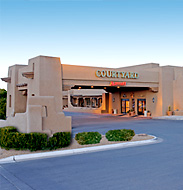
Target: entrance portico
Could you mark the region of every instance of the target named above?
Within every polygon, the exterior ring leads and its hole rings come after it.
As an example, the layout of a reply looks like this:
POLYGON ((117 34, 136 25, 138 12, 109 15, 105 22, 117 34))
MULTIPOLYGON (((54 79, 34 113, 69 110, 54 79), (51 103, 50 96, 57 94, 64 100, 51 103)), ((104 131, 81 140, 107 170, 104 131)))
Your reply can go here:
POLYGON ((106 91, 102 96, 102 106, 97 109, 93 110, 93 112, 102 113, 111 113, 126 114, 130 110, 134 110, 135 114, 142 115, 146 109, 151 110, 151 113, 155 112, 155 101, 151 101, 157 99, 157 95, 159 87, 159 75, 158 71, 150 71, 152 68, 160 66, 158 64, 154 64, 150 63, 140 68, 136 67, 128 68, 120 68, 116 69, 102 68, 88 67, 69 65, 62 65, 63 73, 63 90, 68 90, 72 89, 79 90, 96 90, 102 89, 106 91), (143 71, 143 67, 147 68, 143 71))

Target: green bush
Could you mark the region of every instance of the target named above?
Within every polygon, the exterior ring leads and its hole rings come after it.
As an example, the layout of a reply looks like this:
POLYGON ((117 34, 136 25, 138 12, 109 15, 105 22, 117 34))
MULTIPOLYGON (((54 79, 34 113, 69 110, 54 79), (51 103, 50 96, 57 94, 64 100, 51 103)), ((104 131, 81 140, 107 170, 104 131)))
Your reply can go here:
POLYGON ((75 138, 79 144, 83 145, 88 144, 95 144, 99 143, 102 138, 101 134, 97 132, 84 132, 76 134, 75 138))
POLYGON ((105 135, 109 142, 110 141, 128 141, 132 139, 135 134, 134 130, 128 129, 121 129, 117 130, 111 130, 106 133, 106 135, 105 135))
POLYGON ((0 145, 1 147, 5 147, 7 141, 9 137, 9 134, 13 132, 17 132, 17 129, 16 128, 11 126, 7 126, 7 127, 0 128, 0 145))
POLYGON ((32 150, 30 151, 43 150, 47 148, 47 140, 48 138, 47 134, 41 133, 28 133, 27 136, 27 142, 26 140, 27 145, 27 149, 32 150))
POLYGON ((0 89, 0 119, 6 119, 6 101, 7 97, 6 99, 7 95, 7 91, 4 89, 0 89))
POLYGON ((57 138, 55 137, 50 137, 48 141, 48 147, 51 147, 49 149, 51 150, 56 149, 57 142, 57 138))
POLYGON ((0 128, 0 145, 2 148, 9 149, 23 150, 28 149, 32 151, 48 149, 55 149, 64 147, 69 145, 70 143, 71 137, 71 133, 69 132, 63 132, 55 133, 52 138, 51 136, 48 141, 48 139, 47 134, 41 133, 19 133, 15 127, 2 127, 4 128, 0 128))
POLYGON ((48 145, 49 149, 55 149, 65 147, 69 145, 71 141, 71 133, 69 132, 59 132, 54 134, 53 133, 53 137, 50 137, 48 141, 48 145))
POLYGON ((12 148, 18 150, 22 150, 27 149, 27 144, 28 134, 24 133, 14 132, 10 132, 12 133, 8 133, 6 136, 6 140, 4 139, 1 146, 2 147, 6 149, 10 149, 12 148))

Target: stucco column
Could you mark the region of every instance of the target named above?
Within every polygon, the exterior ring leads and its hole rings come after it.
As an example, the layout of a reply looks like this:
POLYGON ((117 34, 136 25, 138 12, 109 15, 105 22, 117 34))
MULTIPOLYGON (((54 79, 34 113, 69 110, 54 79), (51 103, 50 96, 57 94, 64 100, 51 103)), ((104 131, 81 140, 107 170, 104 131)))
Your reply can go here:
POLYGON ((107 108, 106 103, 106 93, 102 93, 102 110, 106 110, 106 106, 107 108))
POLYGON ((97 107, 97 98, 94 98, 94 106, 97 107))
POLYGON ((92 97, 90 97, 90 108, 92 108, 92 104, 93 100, 92 102, 92 97))
POLYGON ((98 108, 101 107, 101 104, 102 100, 101 102, 102 98, 100 97, 98 97, 97 100, 98 108))
POLYGON ((85 108, 86 106, 86 99, 87 98, 83 97, 84 105, 85 108))
POLYGON ((68 91, 68 108, 69 108, 73 107, 71 103, 71 98, 70 91, 68 91))
POLYGON ((78 108, 79 106, 79 98, 77 96, 76 101, 77 99, 76 104, 78 108))
POLYGON ((113 97, 111 92, 110 94, 109 92, 109 113, 112 114, 113 105, 112 98, 113 97))
POLYGON ((96 104, 98 108, 99 106, 99 97, 97 97, 97 99, 96 104))

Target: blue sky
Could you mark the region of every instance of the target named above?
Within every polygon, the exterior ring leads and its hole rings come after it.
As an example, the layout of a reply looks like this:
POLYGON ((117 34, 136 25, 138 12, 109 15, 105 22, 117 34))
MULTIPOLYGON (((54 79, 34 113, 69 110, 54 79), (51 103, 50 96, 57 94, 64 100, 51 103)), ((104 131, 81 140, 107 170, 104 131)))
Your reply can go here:
MULTIPOLYGON (((152 62, 158 63, 161 65, 168 65, 183 66, 183 9, 183 0, 116 0, 84 0, 80 1, 74 0, 70 1, 58 0, 0 0, 0 77, 7 76, 8 66, 16 64, 28 64, 28 59, 40 55, 53 56, 60 57, 63 64, 83 65, 109 67, 120 67, 147 63, 152 62)), ((0 88, 6 88, 6 84, 0 81, 0 88)))

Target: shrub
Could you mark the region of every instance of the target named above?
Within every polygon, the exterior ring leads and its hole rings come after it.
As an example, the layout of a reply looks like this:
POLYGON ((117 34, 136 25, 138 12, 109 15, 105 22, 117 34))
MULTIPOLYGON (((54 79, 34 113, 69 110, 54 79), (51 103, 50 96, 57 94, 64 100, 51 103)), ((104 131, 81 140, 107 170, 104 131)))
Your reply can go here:
POLYGON ((41 133, 28 133, 27 136, 27 142, 26 140, 27 145, 27 149, 32 150, 30 151, 42 150, 47 148, 47 138, 48 138, 47 134, 41 133))
POLYGON ((22 150, 27 149, 27 144, 28 134, 16 132, 11 132, 6 135, 6 140, 3 141, 3 143, 2 147, 6 149, 10 149, 12 148, 18 150, 22 150))
POLYGON ((171 111, 171 106, 168 106, 168 111, 171 111))
POLYGON ((117 130, 111 130, 107 132, 105 136, 106 136, 106 138, 110 141, 128 141, 132 139, 135 134, 134 130, 128 129, 121 129, 117 130))
POLYGON ((48 141, 48 145, 47 148, 51 150, 56 149, 57 142, 57 138, 55 137, 50 137, 48 141))
POLYGON ((7 91, 4 89, 0 89, 0 119, 6 119, 6 101, 7 91))
POLYGON ((64 147, 69 145, 70 143, 71 137, 71 133, 69 132, 63 132, 55 133, 52 138, 51 136, 48 141, 48 139, 47 134, 41 133, 19 133, 15 127, 3 127, 5 128, 0 128, 0 145, 2 148, 9 149, 13 148, 14 149, 19 150, 23 150, 28 149, 32 151, 48 149, 55 149, 64 147))
POLYGON ((5 146, 7 139, 8 141, 9 134, 13 132, 17 132, 17 129, 16 128, 11 126, 7 126, 7 127, 0 128, 0 146, 3 147, 5 146))
POLYGON ((59 132, 54 134, 53 133, 53 137, 50 137, 48 141, 48 148, 51 149, 55 149, 65 147, 69 145, 71 141, 71 133, 69 132, 59 132))
POLYGON ((83 145, 88 144, 95 144, 99 143, 102 138, 101 134, 97 132, 84 132, 76 134, 75 138, 79 144, 83 145))

